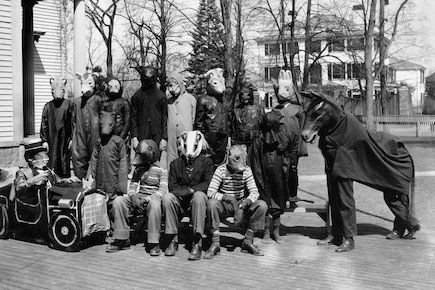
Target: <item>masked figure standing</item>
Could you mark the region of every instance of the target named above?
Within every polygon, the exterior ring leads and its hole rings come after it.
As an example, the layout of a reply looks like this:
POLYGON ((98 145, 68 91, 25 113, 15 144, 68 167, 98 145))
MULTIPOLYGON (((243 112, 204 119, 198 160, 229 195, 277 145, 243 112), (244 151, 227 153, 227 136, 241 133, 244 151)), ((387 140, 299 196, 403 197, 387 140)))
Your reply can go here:
POLYGON ((52 90, 53 99, 44 105, 41 119, 40 136, 44 145, 48 149, 49 161, 48 166, 61 177, 71 177, 70 164, 71 153, 69 148, 72 132, 72 102, 65 98, 65 93, 66 79, 61 80, 51 78, 50 83, 52 90))
POLYGON ((141 140, 150 139, 159 144, 160 151, 166 150, 167 144, 167 118, 168 114, 167 101, 165 94, 157 88, 157 70, 150 66, 143 67, 141 66, 137 68, 140 75, 142 87, 132 96, 131 103, 132 112, 131 119, 131 130, 132 144, 133 148, 136 148, 141 140))
POLYGON ((168 137, 167 160, 168 167, 172 161, 178 158, 177 140, 184 131, 192 131, 195 117, 196 107, 196 99, 190 94, 186 92, 185 85, 180 74, 175 73, 170 75, 168 79, 167 95, 168 99, 168 137))

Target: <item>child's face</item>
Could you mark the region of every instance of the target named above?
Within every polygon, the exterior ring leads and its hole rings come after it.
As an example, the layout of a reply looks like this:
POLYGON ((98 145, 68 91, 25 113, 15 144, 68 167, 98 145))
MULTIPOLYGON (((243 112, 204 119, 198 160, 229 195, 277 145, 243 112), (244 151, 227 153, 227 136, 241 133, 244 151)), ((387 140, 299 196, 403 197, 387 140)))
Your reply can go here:
POLYGON ((42 169, 46 166, 47 166, 49 159, 47 152, 43 151, 41 152, 39 152, 32 157, 34 158, 30 159, 30 161, 35 169, 42 169))

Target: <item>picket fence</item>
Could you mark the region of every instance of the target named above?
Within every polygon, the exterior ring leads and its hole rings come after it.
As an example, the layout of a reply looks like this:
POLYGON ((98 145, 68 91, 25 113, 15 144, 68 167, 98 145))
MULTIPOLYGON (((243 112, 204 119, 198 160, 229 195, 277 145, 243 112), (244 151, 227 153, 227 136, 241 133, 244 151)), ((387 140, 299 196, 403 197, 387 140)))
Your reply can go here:
MULTIPOLYGON (((397 136, 408 137, 435 137, 435 115, 414 115, 410 116, 396 115, 390 115, 386 116, 374 116, 375 130, 377 131, 381 131, 392 134, 397 136)), ((366 118, 362 116, 362 121, 365 122, 366 118)))

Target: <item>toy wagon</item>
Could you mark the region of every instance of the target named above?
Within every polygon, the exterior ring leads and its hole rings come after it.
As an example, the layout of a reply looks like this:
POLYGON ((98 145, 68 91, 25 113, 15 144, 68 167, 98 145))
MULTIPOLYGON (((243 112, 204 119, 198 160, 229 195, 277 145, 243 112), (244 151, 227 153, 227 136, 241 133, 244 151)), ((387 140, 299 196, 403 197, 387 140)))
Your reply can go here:
MULTIPOLYGON (((84 231, 82 224, 82 209, 84 198, 87 193, 80 184, 76 183, 74 184, 57 184, 49 188, 44 186, 36 190, 35 196, 33 200, 24 200, 20 196, 16 196, 12 202, 9 198, 9 195, 12 184, 7 185, 0 188, 0 238, 4 239, 8 238, 10 233, 23 228, 40 231, 46 233, 51 247, 59 250, 68 251, 79 251, 84 231)), ((106 196, 102 196, 105 207, 106 196)), ((89 233, 89 229, 86 230, 85 236, 89 233)))

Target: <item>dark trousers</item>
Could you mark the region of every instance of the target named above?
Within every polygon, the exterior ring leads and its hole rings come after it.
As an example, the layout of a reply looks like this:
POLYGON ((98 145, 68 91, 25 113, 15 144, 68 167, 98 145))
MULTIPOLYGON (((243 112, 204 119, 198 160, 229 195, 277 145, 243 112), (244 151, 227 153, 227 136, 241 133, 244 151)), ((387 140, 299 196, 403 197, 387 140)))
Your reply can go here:
POLYGON ((329 203, 331 208, 332 228, 332 234, 336 236, 353 237, 357 235, 357 227, 356 218, 355 201, 353 195, 353 181, 349 179, 345 179, 328 174, 327 175, 327 182, 329 203))
POLYGON ((410 229, 417 225, 419 221, 412 215, 409 209, 409 199, 408 195, 388 191, 384 191, 384 199, 387 205, 395 216, 394 223, 394 230, 402 234, 404 233, 405 229, 410 229))
POLYGON ((180 198, 171 193, 163 194, 162 201, 165 218, 165 234, 178 234, 178 224, 181 219, 186 213, 191 212, 191 219, 193 226, 193 233, 204 234, 206 214, 206 207, 208 198, 205 193, 198 191, 191 196, 180 198))
MULTIPOLYGON (((238 204, 232 203, 223 202, 213 198, 210 198, 207 203, 207 223, 211 233, 214 233, 219 230, 220 218, 225 218, 231 216, 238 215, 239 207, 238 209, 238 204)), ((251 230, 255 232, 260 230, 264 230, 264 226, 265 216, 267 212, 268 208, 267 204, 262 200, 258 200, 253 203, 246 209, 242 211, 241 221, 246 221, 241 223, 241 227, 246 227, 251 230)))

